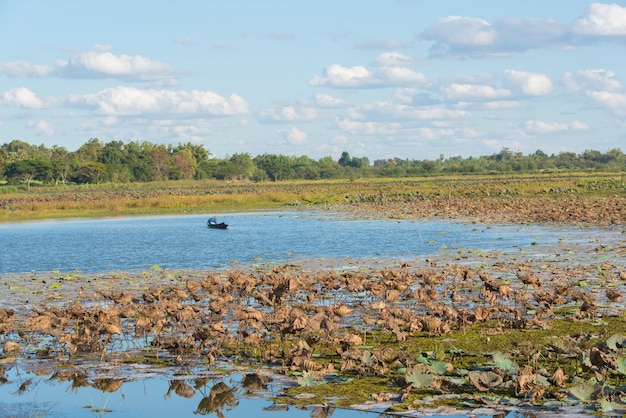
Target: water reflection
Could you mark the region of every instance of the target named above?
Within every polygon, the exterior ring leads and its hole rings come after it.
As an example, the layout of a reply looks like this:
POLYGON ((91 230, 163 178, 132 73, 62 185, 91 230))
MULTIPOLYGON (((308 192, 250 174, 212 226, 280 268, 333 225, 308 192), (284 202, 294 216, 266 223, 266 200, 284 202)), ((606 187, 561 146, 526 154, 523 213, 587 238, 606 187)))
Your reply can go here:
POLYGON ((266 400, 267 396, 276 396, 285 384, 282 376, 252 372, 245 374, 216 375, 205 370, 187 371, 191 377, 185 378, 175 375, 181 370, 168 370, 164 375, 172 374, 170 378, 144 377, 148 374, 141 370, 126 369, 124 377, 106 377, 107 370, 53 370, 67 365, 58 364, 49 369, 30 364, 21 367, 14 363, 0 365, 0 416, 24 417, 41 416, 69 416, 82 417, 105 416, 125 417, 148 416, 174 416, 181 417, 199 415, 205 416, 214 415, 220 418, 228 416, 263 416, 270 413, 272 417, 300 417, 327 418, 331 416, 353 418, 372 414, 365 412, 343 410, 325 406, 297 407, 275 404, 266 400))

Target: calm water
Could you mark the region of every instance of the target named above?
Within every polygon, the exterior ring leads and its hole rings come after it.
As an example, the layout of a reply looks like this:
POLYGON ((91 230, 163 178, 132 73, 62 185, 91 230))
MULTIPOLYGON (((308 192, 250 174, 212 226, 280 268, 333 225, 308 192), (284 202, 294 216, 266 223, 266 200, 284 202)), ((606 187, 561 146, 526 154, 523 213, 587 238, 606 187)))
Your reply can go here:
POLYGON ((569 240, 585 240, 589 233, 572 228, 568 230, 554 230, 549 227, 525 226, 489 226, 440 221, 348 220, 344 217, 317 213, 273 212, 229 214, 219 218, 230 225, 227 230, 213 230, 206 227, 207 216, 176 216, 52 221, 0 224, 0 273, 56 270, 65 271, 101 272, 115 270, 140 270, 155 265, 165 268, 203 269, 224 267, 235 263, 277 263, 302 259, 338 257, 365 258, 406 258, 431 255, 444 250, 449 251, 460 248, 509 250, 518 247, 527 247, 537 240, 544 244, 557 241, 565 233, 569 240))

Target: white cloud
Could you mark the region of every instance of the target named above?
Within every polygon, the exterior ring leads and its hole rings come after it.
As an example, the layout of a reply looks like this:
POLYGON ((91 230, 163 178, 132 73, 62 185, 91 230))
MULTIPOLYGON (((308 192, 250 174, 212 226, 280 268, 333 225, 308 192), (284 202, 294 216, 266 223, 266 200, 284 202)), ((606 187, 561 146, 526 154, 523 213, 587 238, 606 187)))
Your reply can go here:
POLYGON ((400 120, 410 120, 408 121, 421 120, 456 119, 468 117, 469 113, 461 110, 453 110, 437 107, 420 107, 382 101, 378 101, 348 110, 348 115, 351 119, 360 120, 381 120, 385 119, 400 120))
POLYGON ((411 66, 415 64, 415 60, 411 57, 397 52, 386 52, 380 54, 374 59, 373 63, 375 66, 394 67, 406 67, 411 66))
POLYGON ((201 91, 195 90, 190 92, 184 91, 162 90, 142 90, 134 88, 122 86, 103 90, 95 94, 81 95, 72 95, 67 99, 68 104, 95 106, 103 115, 115 116, 171 114, 182 115, 221 116, 243 115, 249 112, 247 104, 244 99, 235 94, 226 98, 209 91, 201 91))
POLYGON ((487 100, 502 99, 511 96, 511 91, 503 88, 496 88, 492 86, 486 85, 452 83, 452 84, 442 87, 441 92, 446 100, 480 100, 478 101, 487 100))
POLYGON ((460 101, 454 105, 454 108, 461 109, 484 110, 504 110, 515 109, 521 107, 522 105, 519 101, 507 100, 500 100, 496 101, 476 102, 477 101, 470 102, 460 101))
POLYGON ((358 88, 383 87, 418 84, 423 83, 427 80, 424 75, 407 68, 401 67, 383 67, 375 73, 373 73, 363 66, 344 67, 340 65, 334 64, 327 67, 324 71, 323 76, 314 76, 309 81, 309 85, 316 86, 339 88, 358 88))
POLYGON ((290 145, 298 145, 303 144, 307 142, 307 134, 295 127, 290 127, 292 128, 281 130, 277 130, 276 132, 287 141, 290 145))
POLYGON ((0 73, 4 74, 10 77, 42 77, 50 75, 53 71, 52 67, 40 65, 32 65, 24 61, 16 61, 10 62, 0 63, 0 73))
POLYGON ((605 36, 626 36, 626 7, 622 7, 617 4, 611 4, 593 3, 588 8, 583 17, 576 20, 571 28, 576 34, 605 36))
POLYGON ((52 136, 55 134, 55 130, 51 123, 48 122, 43 120, 39 120, 41 121, 33 122, 31 121, 26 125, 30 128, 34 128, 36 131, 45 136, 52 136))
POLYGON ((575 131, 579 131, 588 130, 589 126, 584 123, 579 121, 575 121, 571 123, 549 122, 542 121, 538 120, 529 120, 524 123, 524 127, 528 132, 540 134, 553 133, 575 131))
POLYGON ((574 93, 590 90, 599 91, 619 91, 622 87, 621 83, 615 78, 615 73, 612 71, 601 69, 590 69, 588 70, 582 70, 574 73, 570 72, 566 72, 562 78, 562 82, 567 92, 574 93))
POLYGON ((624 9, 614 5, 592 5, 585 18, 580 19, 573 23, 558 21, 551 19, 525 18, 511 17, 496 20, 492 23, 482 19, 459 16, 449 16, 441 19, 430 26, 419 36, 423 39, 435 42, 430 49, 430 55, 435 57, 456 58, 472 58, 503 57, 533 49, 570 49, 578 45, 585 45, 597 40, 592 37, 604 31, 614 35, 624 34, 624 9))
POLYGON ((406 85, 421 84, 426 82, 426 78, 423 74, 404 67, 382 67, 376 75, 381 81, 387 85, 406 85))
POLYGON ((404 144, 411 147, 417 143, 428 141, 430 142, 443 141, 456 143, 465 139, 478 137, 479 133, 470 128, 442 127, 435 126, 433 127, 425 126, 421 123, 410 122, 406 123, 383 121, 377 122, 369 121, 365 122, 346 119, 336 121, 337 128, 349 135, 361 135, 376 138, 377 142, 383 140, 387 142, 392 142, 396 145, 404 144))
POLYGON ((311 121, 316 119, 320 116, 318 112, 315 108, 306 107, 284 106, 284 107, 265 111, 260 113, 260 120, 266 122, 282 122, 305 121, 311 121))
POLYGON ((553 88, 552 82, 548 76, 543 74, 532 73, 513 70, 506 70, 504 76, 505 83, 511 86, 525 95, 534 96, 541 96, 546 95, 552 92, 553 88))
POLYGON ((36 96, 36 94, 27 88, 23 87, 11 89, 3 93, 2 100, 2 104, 6 106, 19 107, 23 108, 38 109, 45 107, 44 102, 36 96))
POLYGON ((375 85, 380 83, 379 82, 368 69, 362 66, 345 67, 335 64, 334 64, 327 67, 324 71, 323 76, 315 76, 309 80, 309 84, 313 86, 324 86, 342 88, 366 87, 375 85))
POLYGON ((432 25, 425 31, 424 36, 428 39, 433 39, 443 43, 457 45, 466 45, 481 46, 492 45, 496 42, 497 36, 496 30, 486 21, 482 19, 457 16, 448 16, 438 20, 435 24, 432 25))
POLYGON ((587 93, 587 94, 593 101, 602 106, 608 108, 622 111, 626 111, 626 94, 622 93, 616 93, 605 91, 592 91, 587 93))
POLYGON ((152 60, 146 57, 139 55, 132 56, 123 54, 117 56, 109 51, 92 50, 87 52, 76 55, 67 61, 58 61, 56 64, 56 71, 59 75, 71 78, 114 78, 129 79, 137 81, 151 81, 160 79, 173 77, 176 73, 171 67, 164 63, 152 60))
POLYGON ((348 106, 350 104, 346 101, 327 94, 317 93, 314 97, 314 101, 317 106, 325 108, 339 108, 348 106))

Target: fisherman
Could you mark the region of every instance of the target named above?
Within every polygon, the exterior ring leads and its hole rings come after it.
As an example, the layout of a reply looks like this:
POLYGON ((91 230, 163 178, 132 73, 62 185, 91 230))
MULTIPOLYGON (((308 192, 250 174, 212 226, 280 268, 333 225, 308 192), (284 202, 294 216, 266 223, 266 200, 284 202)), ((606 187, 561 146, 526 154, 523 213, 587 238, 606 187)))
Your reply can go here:
POLYGON ((209 217, 208 223, 209 225, 213 225, 217 224, 217 216, 215 216, 210 218, 209 217))

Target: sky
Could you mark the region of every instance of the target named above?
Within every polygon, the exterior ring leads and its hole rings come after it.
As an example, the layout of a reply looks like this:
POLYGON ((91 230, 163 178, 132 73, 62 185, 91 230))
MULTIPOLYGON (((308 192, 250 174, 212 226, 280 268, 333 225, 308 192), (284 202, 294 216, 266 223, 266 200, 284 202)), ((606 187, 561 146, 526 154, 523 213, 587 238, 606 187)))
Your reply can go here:
POLYGON ((495 0, 315 0, 241 0, 217 1, 109 0, 105 2, 57 0, 0 0, 0 144, 17 139, 34 145, 63 146, 72 152, 91 139, 176 145, 189 142, 205 146, 213 157, 224 158, 240 153, 338 158, 344 152, 371 160, 396 158, 416 160, 491 155, 506 149, 531 154, 538 150, 551 154, 620 148, 626 152, 626 0, 609 3, 574 0, 509 1, 495 0))

